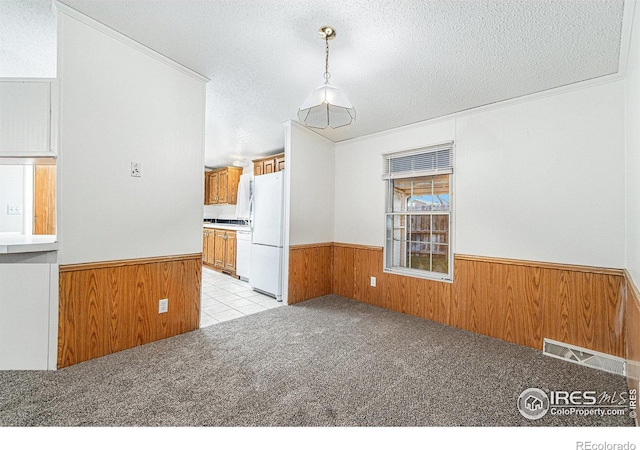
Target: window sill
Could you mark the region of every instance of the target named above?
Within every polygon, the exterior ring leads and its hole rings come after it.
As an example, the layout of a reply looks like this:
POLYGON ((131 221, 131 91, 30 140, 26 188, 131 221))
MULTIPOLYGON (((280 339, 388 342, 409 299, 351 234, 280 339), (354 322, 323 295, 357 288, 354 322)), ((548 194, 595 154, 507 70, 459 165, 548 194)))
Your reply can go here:
POLYGON ((423 271, 418 270, 406 269, 395 269, 383 268, 383 272, 396 275, 423 279, 432 281, 449 283, 453 283, 453 278, 447 275, 431 273, 423 271))

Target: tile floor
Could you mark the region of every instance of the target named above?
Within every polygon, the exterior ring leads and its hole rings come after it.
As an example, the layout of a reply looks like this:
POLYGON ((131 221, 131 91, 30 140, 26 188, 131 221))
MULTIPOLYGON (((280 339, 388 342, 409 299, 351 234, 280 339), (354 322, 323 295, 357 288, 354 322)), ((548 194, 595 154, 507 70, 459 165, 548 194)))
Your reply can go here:
POLYGON ((200 326, 203 327, 273 308, 282 306, 282 302, 278 302, 274 298, 264 295, 252 290, 248 283, 210 269, 203 267, 201 295, 201 317, 200 326))

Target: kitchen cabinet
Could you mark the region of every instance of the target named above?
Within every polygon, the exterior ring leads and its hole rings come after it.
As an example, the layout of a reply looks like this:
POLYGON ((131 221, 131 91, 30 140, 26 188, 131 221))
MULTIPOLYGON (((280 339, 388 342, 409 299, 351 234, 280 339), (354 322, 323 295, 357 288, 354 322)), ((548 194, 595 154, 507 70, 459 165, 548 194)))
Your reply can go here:
POLYGON ((207 229, 203 229, 202 240, 202 249, 203 247, 202 256, 203 263, 207 264, 207 259, 208 239, 208 231, 207 229))
POLYGON ((224 270, 235 273, 236 271, 236 253, 237 249, 236 240, 236 233, 231 231, 226 231, 225 244, 224 270))
POLYGON ((212 268, 236 277, 236 253, 237 249, 236 240, 236 232, 234 231, 210 228, 203 228, 203 263, 212 268))
POLYGON ((214 238, 215 244, 213 267, 220 269, 224 269, 225 265, 225 261, 226 245, 225 241, 226 237, 226 231, 222 230, 214 230, 214 238))
POLYGON ((205 205, 228 204, 237 204, 237 193, 240 176, 242 173, 242 168, 234 167, 226 167, 209 171, 205 171, 205 205))
POLYGON ((52 149, 52 84, 53 80, 46 79, 40 80, 15 79, 0 81, 0 156, 21 157, 49 157, 54 156, 52 149))
POLYGON ((214 262, 215 238, 213 229, 203 229, 203 263, 213 266, 214 262))
POLYGON ((285 169, 285 164, 284 153, 280 153, 275 155, 253 160, 254 166, 254 176, 272 173, 281 171, 285 169))

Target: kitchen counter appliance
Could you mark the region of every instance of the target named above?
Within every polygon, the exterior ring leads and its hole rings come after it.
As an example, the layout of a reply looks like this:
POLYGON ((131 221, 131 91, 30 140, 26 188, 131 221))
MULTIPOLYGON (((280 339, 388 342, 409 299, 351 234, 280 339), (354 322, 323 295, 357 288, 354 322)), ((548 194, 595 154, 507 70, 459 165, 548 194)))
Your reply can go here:
POLYGON ((282 300, 283 233, 283 213, 284 171, 254 177, 251 201, 251 225, 252 235, 249 274, 250 272, 249 283, 252 289, 273 297, 278 301, 282 300))

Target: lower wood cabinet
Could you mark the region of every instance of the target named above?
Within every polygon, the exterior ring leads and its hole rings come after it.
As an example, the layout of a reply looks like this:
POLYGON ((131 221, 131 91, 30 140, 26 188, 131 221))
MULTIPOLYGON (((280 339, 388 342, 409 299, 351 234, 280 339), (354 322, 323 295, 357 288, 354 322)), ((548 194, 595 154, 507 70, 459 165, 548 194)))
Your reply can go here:
POLYGON ((226 235, 226 231, 218 230, 214 230, 214 244, 215 248, 214 253, 213 267, 220 269, 224 269, 225 263, 226 246, 225 243, 226 235))
POLYGON ((210 228, 203 228, 203 263, 208 266, 221 272, 227 273, 235 277, 236 267, 236 232, 234 231, 210 228))
POLYGON ((225 248, 224 269, 231 272, 236 273, 236 232, 227 231, 225 237, 225 248))

